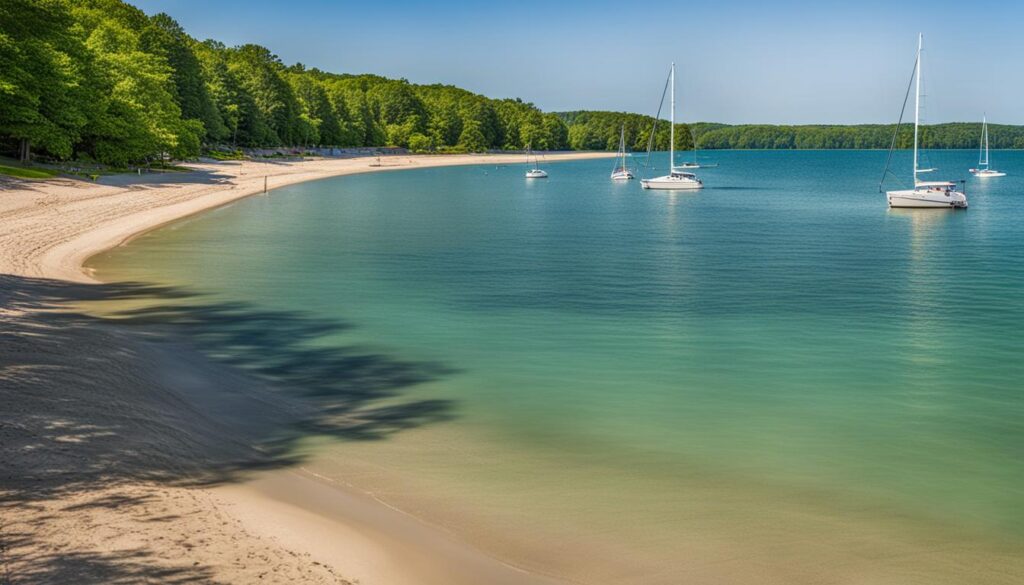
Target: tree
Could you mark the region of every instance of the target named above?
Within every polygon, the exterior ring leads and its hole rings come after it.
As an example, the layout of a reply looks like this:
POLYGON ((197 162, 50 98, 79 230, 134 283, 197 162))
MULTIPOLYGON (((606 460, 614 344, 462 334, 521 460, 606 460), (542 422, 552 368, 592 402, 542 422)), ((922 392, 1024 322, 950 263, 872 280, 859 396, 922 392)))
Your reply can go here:
POLYGON ((242 111, 239 134, 245 138, 245 143, 254 146, 267 146, 298 143, 304 137, 305 127, 300 128, 299 107, 291 88, 283 77, 284 68, 278 57, 265 48, 257 45, 249 44, 226 51, 228 69, 237 79, 241 88, 251 99, 252 109, 242 111))
POLYGON ((139 33, 149 22, 143 13, 114 0, 89 0, 77 3, 72 12, 86 36, 85 45, 95 66, 90 81, 102 90, 103 102, 85 128, 82 143, 83 151, 103 162, 120 165, 158 155, 167 154, 178 158, 197 155, 203 130, 201 124, 183 120, 173 94, 172 69, 163 56, 147 52, 143 49, 139 33))
MULTIPOLYGON (((299 105, 301 114, 300 119, 303 124, 315 127, 317 137, 315 144, 320 144, 336 146, 343 143, 344 137, 334 109, 321 82, 312 75, 301 72, 290 72, 288 79, 299 105)), ((308 141, 309 136, 304 136, 304 140, 308 141)))
POLYGON ((201 73, 206 90, 222 122, 223 130, 207 128, 207 137, 213 141, 230 141, 233 146, 238 145, 238 132, 243 116, 251 116, 256 107, 252 99, 241 87, 236 77, 229 70, 226 57, 226 49, 223 44, 209 40, 201 43, 193 43, 192 48, 200 65, 201 73))
POLYGON ((85 126, 94 100, 86 83, 89 77, 91 65, 80 37, 73 33, 73 20, 65 4, 57 0, 0 0, 0 85, 0 135, 16 139, 19 144, 19 158, 26 162, 33 144, 60 158, 69 157, 85 126))
POLYGON ((410 136, 408 145, 409 149, 415 152, 425 152, 433 150, 433 142, 430 137, 419 133, 416 133, 410 136))
POLYGON ((180 109, 182 118, 189 120, 198 120, 203 124, 204 134, 214 141, 225 138, 228 132, 219 111, 211 98, 203 77, 203 70, 194 50, 195 41, 188 36, 177 22, 163 12, 150 18, 148 25, 141 33, 142 47, 148 52, 163 56, 171 68, 171 77, 174 84, 173 94, 180 109))
POLYGON ((487 150, 487 142, 478 122, 474 121, 470 121, 465 124, 458 141, 458 146, 463 149, 470 152, 482 152, 487 150))

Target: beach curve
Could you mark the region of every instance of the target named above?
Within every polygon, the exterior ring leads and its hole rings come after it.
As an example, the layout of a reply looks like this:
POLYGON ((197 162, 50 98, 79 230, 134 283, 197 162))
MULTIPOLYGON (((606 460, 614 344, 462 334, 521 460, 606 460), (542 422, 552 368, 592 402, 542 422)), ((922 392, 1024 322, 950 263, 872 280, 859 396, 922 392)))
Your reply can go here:
MULTIPOLYGON (((190 344, 160 338, 160 332, 129 330, 67 307, 81 301, 175 294, 140 284, 99 283, 83 266, 90 257, 164 225, 277 187, 348 174, 458 165, 521 163, 521 155, 401 156, 302 161, 195 163, 187 173, 107 177, 96 183, 78 180, 6 181, 0 185, 0 253, 0 378, 10 390, 0 416, 0 444, 9 472, 0 485, 0 568, 15 581, 62 582, 71 578, 104 581, 181 578, 228 582, 238 581, 344 583, 355 576, 362 583, 478 582, 549 583, 548 578, 523 572, 380 503, 349 493, 338 499, 348 503, 318 518, 309 501, 326 501, 328 490, 338 490, 290 468, 290 460, 268 461, 247 443, 252 426, 284 423, 298 408, 242 373, 208 360, 190 344), (284 481, 315 496, 301 506, 276 495, 284 481), (263 467, 278 468, 260 482, 246 482, 263 467), (322 542, 330 542, 343 554, 331 555, 322 542)), ((548 154, 549 162, 610 156, 606 153, 548 154)))

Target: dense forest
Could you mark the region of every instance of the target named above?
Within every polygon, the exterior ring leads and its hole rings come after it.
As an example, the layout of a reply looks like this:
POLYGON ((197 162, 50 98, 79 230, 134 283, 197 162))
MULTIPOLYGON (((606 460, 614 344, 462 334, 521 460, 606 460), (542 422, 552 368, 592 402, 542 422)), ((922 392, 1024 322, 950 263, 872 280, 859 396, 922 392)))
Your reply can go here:
MULTIPOLYGON (((0 153, 28 159, 93 161, 118 166, 168 157, 179 159, 195 157, 206 149, 248 147, 354 147, 399 146, 416 151, 455 152, 533 149, 615 150, 624 124, 630 150, 646 150, 655 118, 636 114, 605 112, 545 113, 521 99, 492 99, 449 85, 422 85, 371 75, 333 74, 298 64, 286 65, 268 49, 257 45, 228 47, 216 41, 193 39, 167 14, 148 15, 121 0, 0 0, 0 153)), ((695 139, 700 148, 887 148, 892 137, 893 126, 733 126, 697 123, 678 125, 677 148, 691 148, 695 139)), ((978 124, 946 124, 927 128, 926 146, 967 149, 977 144, 978 124)), ((1024 128, 992 125, 992 147, 1024 148, 1024 128)), ((653 145, 658 149, 668 148, 668 123, 659 121, 653 145)), ((900 146, 909 144, 909 129, 904 129, 900 146)))
MULTIPOLYGON (((889 149, 896 125, 730 125, 710 123, 677 124, 676 147, 683 149, 692 149, 695 141, 700 149, 889 149)), ((646 150, 653 118, 636 114, 592 111, 558 113, 568 126, 570 148, 580 150, 615 150, 618 145, 621 129, 625 125, 627 146, 634 150, 646 150)), ((922 127, 921 143, 924 148, 969 149, 978 147, 981 130, 981 122, 936 124, 922 127)), ((1014 126, 989 124, 990 148, 1024 148, 1024 126, 1014 126)), ((913 126, 904 124, 901 128, 897 148, 910 148, 913 142, 913 126)), ((668 122, 659 122, 657 145, 664 150, 668 144, 668 122)))
POLYGON ((166 14, 149 15, 119 0, 0 0, 0 149, 27 159, 29 152, 55 159, 72 158, 121 165, 165 155, 177 158, 195 157, 206 146, 401 146, 415 150, 462 151, 533 148, 548 150, 567 148, 568 129, 562 120, 518 99, 493 100, 449 85, 422 86, 371 75, 338 75, 296 65, 285 66, 269 49, 255 45, 227 47, 215 41, 197 41, 166 14))

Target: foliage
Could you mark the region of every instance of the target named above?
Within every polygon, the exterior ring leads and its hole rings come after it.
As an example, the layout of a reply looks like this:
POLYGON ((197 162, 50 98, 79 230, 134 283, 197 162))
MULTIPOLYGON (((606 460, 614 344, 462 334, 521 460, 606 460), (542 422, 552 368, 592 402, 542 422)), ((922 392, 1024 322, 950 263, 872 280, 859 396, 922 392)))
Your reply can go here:
POLYGON ((560 117, 541 113, 534 105, 518 100, 492 100, 449 85, 422 85, 370 75, 337 75, 297 65, 286 66, 269 49, 252 44, 232 48, 212 40, 200 42, 187 35, 178 23, 164 13, 150 17, 120 0, 0 0, 4 17, 0 35, 0 147, 30 144, 47 156, 62 159, 74 157, 115 165, 162 159, 195 157, 206 147, 333 146, 341 147, 400 146, 420 152, 483 151, 491 149, 568 149, 570 132, 560 117))
POLYGON ((87 79, 93 68, 81 35, 72 31, 74 23, 67 4, 59 0, 0 0, 0 85, 0 135, 26 144, 31 143, 59 157, 70 157, 91 115, 94 93, 80 82, 87 79))
MULTIPOLYGON (((695 140, 700 149, 889 149, 896 125, 735 125, 693 123, 676 125, 676 149, 692 149, 695 140)), ((580 111, 557 114, 569 125, 569 145, 576 150, 615 150, 618 146, 621 128, 625 125, 627 148, 637 151, 646 150, 653 123, 653 117, 625 113, 580 111)), ((978 147, 981 130, 981 123, 948 123, 922 127, 921 140, 922 147, 942 149, 969 149, 978 147)), ((989 125, 991 148, 1024 148, 1024 126, 989 125)), ((668 122, 660 121, 655 142, 655 150, 668 150, 668 122)), ((897 148, 910 148, 913 143, 913 125, 903 124, 897 142, 897 148)))

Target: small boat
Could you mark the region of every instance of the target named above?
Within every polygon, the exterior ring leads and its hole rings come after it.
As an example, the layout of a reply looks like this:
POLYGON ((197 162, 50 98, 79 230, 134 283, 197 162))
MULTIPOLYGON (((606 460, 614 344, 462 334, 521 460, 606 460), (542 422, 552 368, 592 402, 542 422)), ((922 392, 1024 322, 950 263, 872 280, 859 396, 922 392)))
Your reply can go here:
MULTIPOLYGON (((916 83, 913 164, 913 175, 914 187, 911 189, 886 191, 887 203, 890 208, 940 208, 945 209, 968 208, 967 195, 957 189, 957 183, 949 181, 920 181, 917 175, 938 170, 933 168, 919 168, 919 139, 921 84, 921 59, 923 40, 923 35, 919 35, 917 54, 913 77, 916 83)), ((898 122, 890 150, 883 181, 888 171, 900 126, 898 122)), ((899 120, 902 122, 902 112, 899 120)))
POLYGON ((618 163, 610 175, 611 180, 618 181, 630 180, 635 177, 627 165, 626 158, 625 138, 624 131, 625 126, 624 123, 621 130, 619 147, 616 158, 618 163))
MULTIPOLYGON (((534 154, 534 163, 531 168, 525 174, 526 179, 541 179, 548 178, 548 173, 540 168, 539 161, 534 154)), ((532 152, 531 148, 528 145, 527 154, 527 165, 530 166, 530 156, 532 152)))
POLYGON ((697 140, 691 129, 691 134, 694 147, 694 157, 692 162, 688 161, 676 166, 676 168, 689 170, 689 169, 712 168, 718 167, 720 165, 699 162, 697 140))
POLYGON ((703 183, 695 174, 676 170, 675 163, 674 139, 675 133, 675 66, 673 62, 670 69, 669 82, 671 87, 670 112, 669 175, 641 180, 641 184, 644 189, 663 190, 694 190, 703 188, 703 183))
POLYGON ((987 117, 983 116, 982 134, 979 149, 979 164, 978 168, 969 169, 970 174, 978 178, 990 178, 1006 176, 1006 173, 995 170, 990 168, 989 143, 989 135, 987 127, 987 117))

